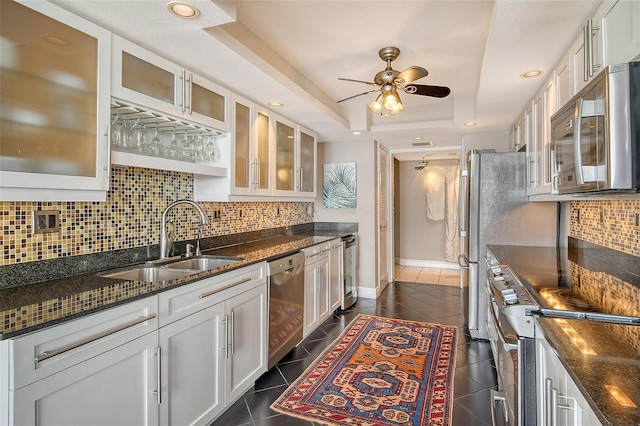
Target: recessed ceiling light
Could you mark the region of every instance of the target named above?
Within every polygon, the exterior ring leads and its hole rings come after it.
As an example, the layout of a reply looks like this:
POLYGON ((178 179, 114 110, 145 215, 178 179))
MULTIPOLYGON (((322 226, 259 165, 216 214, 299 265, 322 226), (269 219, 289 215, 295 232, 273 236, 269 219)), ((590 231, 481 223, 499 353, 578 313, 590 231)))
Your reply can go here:
POLYGON ((169 3, 168 2, 167 7, 170 12, 175 15, 182 18, 195 18, 199 16, 200 12, 198 8, 188 3, 180 1, 173 1, 169 3))
POLYGON ((280 102, 273 101, 268 103, 270 106, 277 107, 282 107, 284 104, 280 102))
POLYGON ((521 77, 526 78, 531 78, 536 77, 542 74, 542 71, 540 70, 530 70, 532 71, 523 72, 525 73, 521 74, 521 77))
POLYGON ((353 131, 352 134, 355 135, 359 135, 362 133, 359 131, 353 131))
POLYGON ((420 141, 418 140, 422 140, 425 139, 421 136, 415 136, 414 135, 413 140, 420 141))
POLYGON ((465 122, 464 125, 465 126, 469 126, 467 127, 474 126, 478 123, 470 121, 469 122, 465 122))

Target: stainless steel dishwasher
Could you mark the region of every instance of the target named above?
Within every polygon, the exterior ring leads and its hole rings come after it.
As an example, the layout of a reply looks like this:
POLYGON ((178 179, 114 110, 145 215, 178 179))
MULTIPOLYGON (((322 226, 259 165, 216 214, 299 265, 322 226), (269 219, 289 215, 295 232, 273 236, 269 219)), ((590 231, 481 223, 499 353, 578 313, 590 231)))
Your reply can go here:
POLYGON ((305 258, 303 252, 277 259, 268 263, 269 287, 269 340, 268 365, 269 369, 274 365, 303 339, 304 295, 304 270, 305 258))

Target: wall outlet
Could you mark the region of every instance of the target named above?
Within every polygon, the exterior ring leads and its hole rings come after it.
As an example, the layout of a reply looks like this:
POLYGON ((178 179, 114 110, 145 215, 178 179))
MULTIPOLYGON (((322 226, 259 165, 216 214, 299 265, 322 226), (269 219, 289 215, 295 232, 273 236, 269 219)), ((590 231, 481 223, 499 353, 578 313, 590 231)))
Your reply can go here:
POLYGON ((32 226, 34 234, 48 233, 59 232, 60 228, 59 218, 60 212, 56 210, 37 210, 32 212, 32 226))
POLYGON ((240 209, 238 211, 238 219, 241 219, 243 216, 243 211, 244 210, 240 209))
POLYGON ((221 214, 221 210, 219 209, 214 209, 213 212, 213 221, 217 221, 221 220, 222 216, 221 214))
POLYGON ((276 212, 276 216, 280 216, 280 207, 277 207, 276 212))

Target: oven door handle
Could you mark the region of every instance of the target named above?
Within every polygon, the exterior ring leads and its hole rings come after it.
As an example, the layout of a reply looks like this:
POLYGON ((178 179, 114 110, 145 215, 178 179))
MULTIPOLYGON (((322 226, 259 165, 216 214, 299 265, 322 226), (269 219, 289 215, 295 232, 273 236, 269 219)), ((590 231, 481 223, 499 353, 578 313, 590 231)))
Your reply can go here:
POLYGON ((491 418, 493 426, 498 426, 496 422, 496 418, 495 407, 496 402, 500 402, 503 408, 504 418, 507 422, 504 424, 508 424, 508 415, 507 411, 506 402, 506 398, 503 392, 499 392, 492 389, 490 391, 492 404, 491 405, 491 418))
POLYGON ((489 309, 489 311, 492 316, 494 323, 494 327, 502 346, 505 351, 515 351, 518 349, 518 345, 519 341, 517 337, 506 337, 503 332, 500 326, 500 323, 496 317, 493 309, 489 309))

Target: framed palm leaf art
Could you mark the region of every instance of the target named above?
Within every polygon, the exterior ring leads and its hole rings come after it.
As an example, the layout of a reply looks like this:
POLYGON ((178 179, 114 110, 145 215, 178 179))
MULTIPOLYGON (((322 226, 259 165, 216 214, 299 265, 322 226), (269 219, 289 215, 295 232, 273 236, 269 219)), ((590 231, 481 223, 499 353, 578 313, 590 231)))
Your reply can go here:
POLYGON ((356 208, 357 204, 357 196, 356 187, 357 177, 356 162, 338 163, 324 164, 323 203, 323 208, 356 208))

